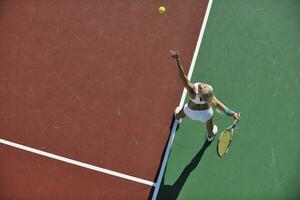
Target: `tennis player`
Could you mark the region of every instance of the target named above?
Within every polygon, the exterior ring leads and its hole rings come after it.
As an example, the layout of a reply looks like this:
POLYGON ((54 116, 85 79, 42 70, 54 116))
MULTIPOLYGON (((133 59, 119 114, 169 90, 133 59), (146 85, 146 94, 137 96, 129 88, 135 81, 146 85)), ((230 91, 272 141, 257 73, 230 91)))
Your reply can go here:
POLYGON ((177 64, 177 67, 180 79, 187 90, 189 95, 190 99, 187 104, 184 105, 183 108, 177 107, 175 110, 175 120, 179 123, 181 123, 181 119, 188 115, 192 120, 199 121, 206 124, 207 130, 208 132, 207 139, 210 143, 214 138, 217 133, 217 126, 213 124, 213 108, 215 108, 225 113, 225 114, 238 120, 240 119, 239 113, 234 111, 229 108, 215 97, 213 91, 213 87, 206 83, 199 83, 201 82, 193 83, 190 82, 185 74, 180 60, 180 56, 178 52, 171 50, 171 57, 175 59, 177 64))

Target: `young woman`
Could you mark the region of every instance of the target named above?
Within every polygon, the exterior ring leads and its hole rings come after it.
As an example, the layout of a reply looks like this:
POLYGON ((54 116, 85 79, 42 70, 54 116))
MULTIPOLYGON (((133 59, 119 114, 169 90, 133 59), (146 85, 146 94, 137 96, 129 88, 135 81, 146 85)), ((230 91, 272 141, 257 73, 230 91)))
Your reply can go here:
POLYGON ((175 120, 179 123, 181 122, 181 118, 183 118, 187 115, 189 117, 193 120, 200 121, 207 124, 206 125, 208 133, 207 138, 208 141, 212 141, 217 133, 217 126, 213 124, 213 111, 212 107, 222 111, 229 116, 234 117, 232 118, 239 120, 240 118, 240 114, 230 109, 215 97, 213 93, 213 89, 211 85, 204 83, 197 82, 193 84, 188 79, 184 72, 180 59, 179 53, 171 49, 171 57, 175 59, 177 64, 177 67, 180 79, 187 90, 189 95, 190 99, 186 105, 182 108, 177 107, 175 111, 175 120))

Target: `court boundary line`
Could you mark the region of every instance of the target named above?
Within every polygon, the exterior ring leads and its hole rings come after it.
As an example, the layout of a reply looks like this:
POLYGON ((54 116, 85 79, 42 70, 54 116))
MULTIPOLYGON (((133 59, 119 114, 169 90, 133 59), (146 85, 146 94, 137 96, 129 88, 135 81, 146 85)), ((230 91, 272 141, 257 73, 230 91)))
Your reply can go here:
POLYGON ((33 148, 23 145, 19 144, 6 140, 0 138, 0 143, 5 145, 19 149, 36 154, 50 158, 67 163, 78 166, 84 168, 99 172, 117 177, 132 181, 151 186, 155 186, 157 184, 153 182, 143 179, 125 174, 111 170, 110 170, 96 166, 82 162, 68 158, 64 157, 54 154, 44 151, 43 151, 33 148))
MULTIPOLYGON (((174 121, 171 133, 166 150, 164 156, 163 160, 158 177, 158 178, 154 187, 155 187, 152 197, 152 200, 156 200, 157 196, 161 183, 163 175, 164 174, 168 158, 169 158, 170 151, 176 134, 176 128, 178 124, 175 119, 174 121)), ((200 31, 198 39, 194 53, 187 78, 191 80, 192 73, 193 73, 198 53, 199 53, 200 48, 205 30, 209 15, 213 1, 214 0, 209 0, 206 10, 202 25, 200 31)), ((181 99, 178 107, 182 107, 186 97, 187 91, 184 87, 181 99)))
MULTIPOLYGON (((68 158, 37 149, 20 144, 6 140, 0 138, 0 144, 6 145, 12 147, 26 151, 31 153, 50 158, 84 168, 99 172, 117 177, 139 183, 155 187, 154 192, 152 196, 152 200, 156 200, 157 196, 161 183, 162 177, 164 173, 166 166, 167 161, 169 157, 171 147, 176 134, 177 121, 174 121, 171 133, 163 160, 159 175, 156 183, 151 181, 129 175, 100 167, 79 161, 68 158)), ((213 1, 214 0, 209 0, 201 28, 197 43, 192 60, 189 71, 188 75, 188 79, 190 80, 195 66, 195 64, 202 40, 206 26, 213 1)), ((184 103, 186 96, 188 90, 184 89, 182 95, 179 106, 182 107, 184 103)))

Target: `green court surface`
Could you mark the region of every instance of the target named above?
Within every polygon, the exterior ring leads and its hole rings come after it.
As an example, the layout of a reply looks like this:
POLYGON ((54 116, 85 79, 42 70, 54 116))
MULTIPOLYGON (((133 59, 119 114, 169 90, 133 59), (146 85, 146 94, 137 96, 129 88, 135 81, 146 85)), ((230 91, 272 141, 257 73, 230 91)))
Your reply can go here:
MULTIPOLYGON (((240 199, 288 199, 300 199, 300 108, 299 104, 300 100, 300 0, 251 0, 247 1, 235 0, 214 0, 192 77, 192 82, 200 81, 209 83, 214 86, 216 96, 231 108, 242 113, 242 119, 235 130, 232 146, 229 153, 221 160, 217 155, 216 151, 217 139, 208 148, 201 148, 205 142, 206 132, 205 125, 185 118, 176 134, 158 197, 158 199, 180 199, 184 200, 213 199, 225 200, 240 199)), ((230 118, 215 112, 214 122, 220 127, 218 134, 232 122, 230 118)))

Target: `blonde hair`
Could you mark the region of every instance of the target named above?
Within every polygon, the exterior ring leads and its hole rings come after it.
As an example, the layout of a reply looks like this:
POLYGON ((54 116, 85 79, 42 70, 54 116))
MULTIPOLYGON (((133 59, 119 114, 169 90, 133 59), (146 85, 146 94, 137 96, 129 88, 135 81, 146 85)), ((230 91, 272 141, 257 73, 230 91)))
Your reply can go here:
POLYGON ((211 85, 207 84, 206 83, 208 90, 203 91, 202 95, 204 99, 207 103, 210 106, 214 108, 216 108, 217 104, 217 103, 214 97, 213 88, 211 85))

